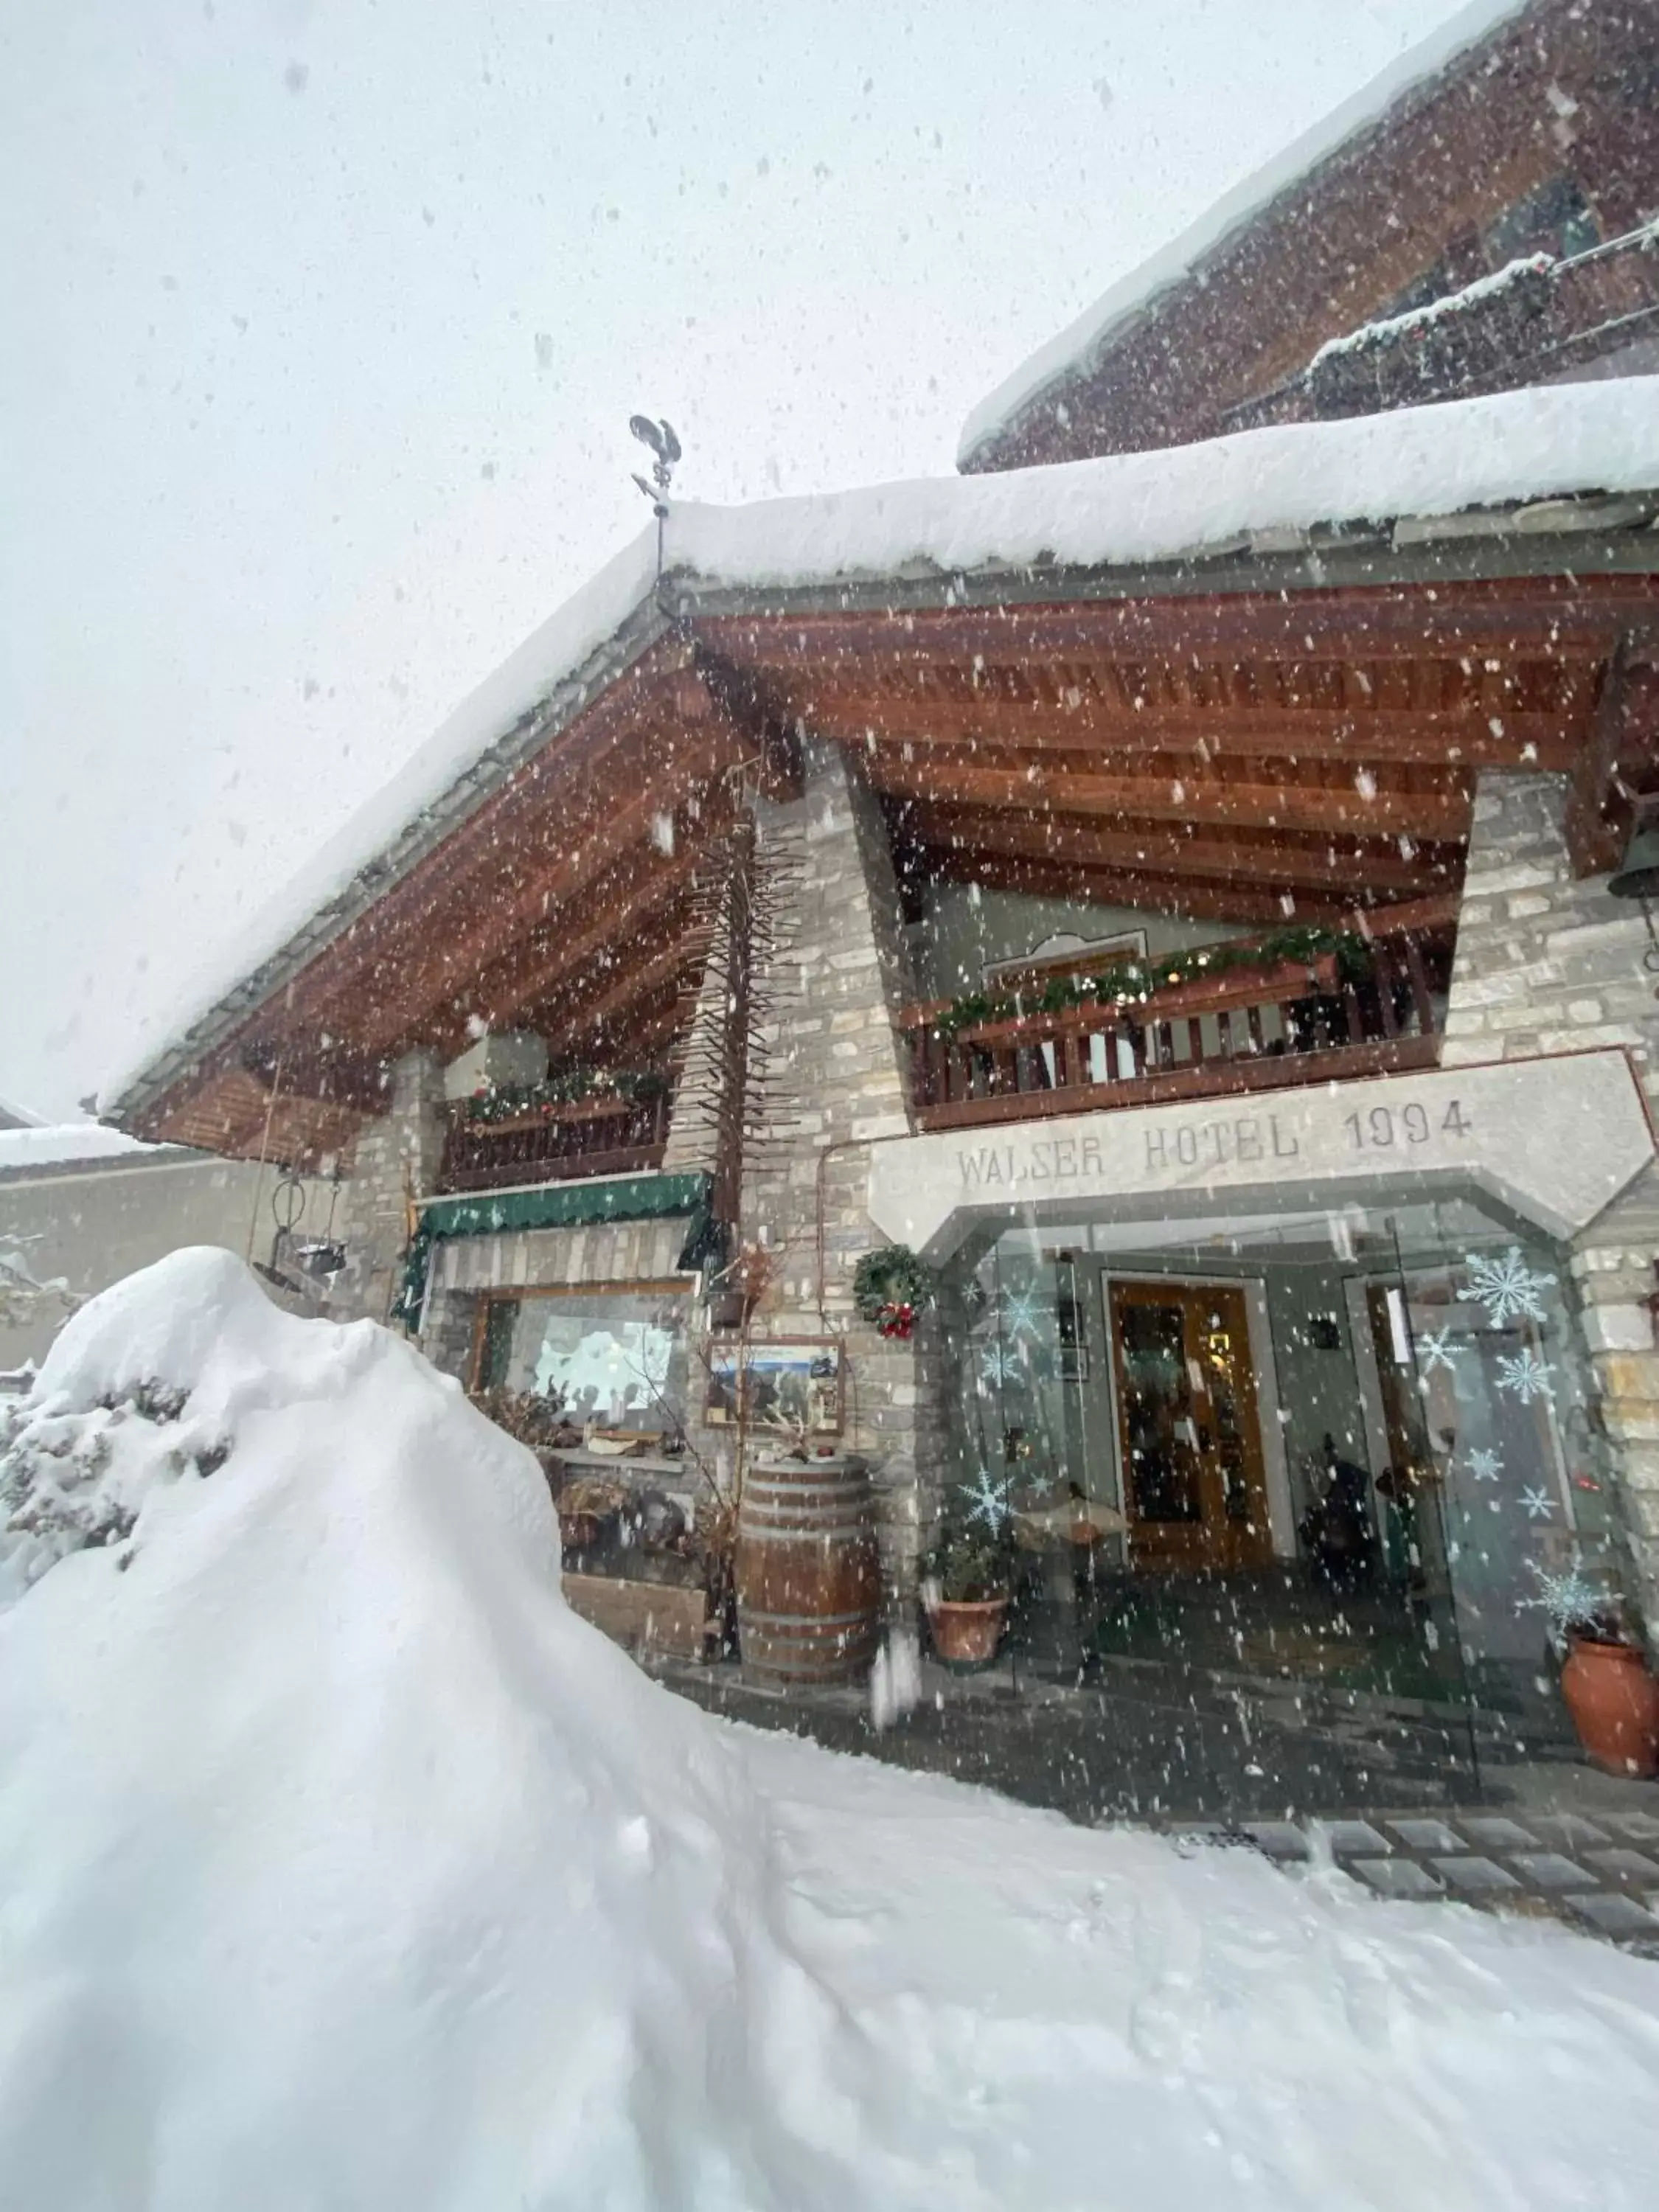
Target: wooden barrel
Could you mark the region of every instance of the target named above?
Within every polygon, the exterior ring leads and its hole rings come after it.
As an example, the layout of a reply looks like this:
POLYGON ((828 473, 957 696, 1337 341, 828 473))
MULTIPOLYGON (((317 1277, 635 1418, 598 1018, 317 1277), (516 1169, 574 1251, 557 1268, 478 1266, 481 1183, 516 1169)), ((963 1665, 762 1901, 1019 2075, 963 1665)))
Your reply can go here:
POLYGON ((872 1494, 863 1462, 849 1459, 798 1461, 779 1458, 751 1468, 744 1481, 738 1514, 735 1577, 740 1650, 744 1668, 778 1682, 830 1684, 861 1680, 872 1664, 877 1646, 879 1581, 872 1494))

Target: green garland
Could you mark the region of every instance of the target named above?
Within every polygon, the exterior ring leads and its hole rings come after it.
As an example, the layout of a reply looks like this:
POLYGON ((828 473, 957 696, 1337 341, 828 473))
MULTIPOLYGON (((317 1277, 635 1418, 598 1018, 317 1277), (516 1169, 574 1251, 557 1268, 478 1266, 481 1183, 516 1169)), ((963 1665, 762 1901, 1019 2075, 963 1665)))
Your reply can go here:
POLYGON ((1160 989, 1248 968, 1270 969, 1284 963, 1310 963, 1322 956, 1335 954, 1339 977, 1345 982, 1362 981, 1371 973, 1372 956, 1369 941, 1358 932, 1304 924, 1248 939, 1221 942, 1148 960, 1131 954, 1113 961, 1091 977, 1054 976, 1038 992, 1013 994, 978 993, 958 995, 936 1018, 933 1026, 939 1036, 949 1037, 961 1031, 1040 1014, 1057 1014, 1096 1002, 1120 1005, 1141 1001, 1160 989))
POLYGON ((538 1116, 550 1117, 560 1106, 612 1094, 624 1103, 643 1103, 661 1097, 668 1089, 667 1078, 653 1071, 602 1070, 580 1066, 561 1071, 535 1086, 497 1086, 477 1091, 465 1101, 466 1120, 473 1123, 488 1123, 538 1116))

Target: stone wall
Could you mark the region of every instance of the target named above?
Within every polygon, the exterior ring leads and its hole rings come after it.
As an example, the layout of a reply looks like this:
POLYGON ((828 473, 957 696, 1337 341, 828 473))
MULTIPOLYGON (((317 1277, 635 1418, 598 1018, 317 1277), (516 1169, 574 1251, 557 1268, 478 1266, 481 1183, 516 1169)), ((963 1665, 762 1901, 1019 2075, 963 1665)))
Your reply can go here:
POLYGON ((402 1256, 407 1243, 407 1206, 410 1195, 424 1196, 436 1188, 446 1128, 442 1064, 434 1054, 415 1052, 393 1065, 391 1107, 386 1114, 365 1126, 358 1139, 353 1175, 347 1186, 341 1226, 348 1261, 332 1296, 336 1311, 386 1322, 399 1285, 402 1256))
MULTIPOLYGON (((1609 896, 1606 878, 1574 879, 1565 834, 1566 777, 1490 771, 1480 779, 1442 1059, 1447 1066, 1609 1046, 1625 1047, 1650 1103, 1659 1097, 1659 979, 1642 964, 1650 945, 1639 907, 1609 896)), ((1568 1258, 1581 1328, 1592 1364, 1628 1561, 1630 1595, 1642 1608, 1650 1638, 1659 1642, 1659 1355, 1648 1297, 1655 1291, 1659 1245, 1659 1170, 1650 1166, 1577 1238, 1568 1258)))
POLYGON ((1567 778, 1559 775, 1486 772, 1479 781, 1442 1064, 1454 1066, 1613 1045, 1628 1046, 1652 1097, 1659 1041, 1659 977, 1642 967, 1649 940, 1638 908, 1608 896, 1606 877, 1578 881, 1572 875, 1564 830, 1567 778))
MULTIPOLYGON (((745 1151, 738 1230, 774 1255, 775 1275, 750 1323, 754 1337, 836 1337, 845 1340, 845 1446, 870 1458, 879 1504, 884 1581, 892 1614, 908 1614, 918 1547, 930 1529, 944 1474, 943 1364, 934 1323, 925 1322, 910 1343, 884 1340, 855 1315, 851 1286, 859 1258, 884 1240, 866 1212, 871 1146, 911 1133, 907 1074, 890 1010, 915 995, 890 852, 877 800, 834 746, 807 741, 801 799, 757 806, 760 864, 778 872, 778 939, 757 981, 769 1011, 762 1032, 767 1060, 755 1126, 745 1151)), ((483 1289, 661 1280, 675 1275, 687 1224, 679 1219, 459 1239, 438 1246, 422 1341, 438 1365, 463 1376, 470 1365, 477 1298, 483 1289)), ((343 1231, 350 1255, 341 1307, 385 1319, 397 1285, 409 1187, 423 1194, 435 1187, 443 1139, 441 1070, 435 1060, 413 1054, 395 1069, 392 1110, 361 1138, 343 1231)), ((684 1097, 671 1127, 669 1167, 708 1166, 709 1119, 684 1097)), ((733 1443, 730 1431, 702 1429, 689 1407, 689 1441, 728 1480, 733 1443)), ((722 1012, 705 988, 699 1021, 712 1025, 722 1012)))
POLYGON ((911 1133, 908 1083, 890 1008, 914 995, 889 848, 875 799, 836 748, 811 739, 805 746, 805 796, 796 803, 761 805, 758 824, 763 865, 782 857, 786 916, 760 986, 772 1002, 763 1116, 745 1158, 740 1226, 745 1239, 763 1243, 774 1257, 774 1278, 751 1326, 754 1336, 841 1336, 846 1346, 846 1446, 870 1456, 879 1504, 884 1566, 890 1609, 902 1618, 910 1607, 916 1552, 933 1519, 943 1455, 938 1352, 927 1326, 908 1343, 884 1339, 855 1315, 853 1274, 862 1254, 884 1241, 866 1212, 871 1145, 911 1133))

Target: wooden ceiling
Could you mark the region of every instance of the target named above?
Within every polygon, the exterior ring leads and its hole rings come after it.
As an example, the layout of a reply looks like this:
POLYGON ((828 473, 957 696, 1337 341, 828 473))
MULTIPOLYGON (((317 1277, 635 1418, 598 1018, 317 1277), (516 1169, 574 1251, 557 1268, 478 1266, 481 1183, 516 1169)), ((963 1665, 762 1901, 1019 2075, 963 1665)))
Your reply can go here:
POLYGON ((672 1042, 702 969, 700 881, 735 821, 745 786, 770 773, 763 745, 699 672, 690 645, 678 641, 648 654, 537 755, 143 1119, 144 1132, 229 1152, 304 1160, 348 1151, 365 1114, 384 1111, 390 1063, 420 1046, 454 1058, 482 1027, 536 1029, 559 1058, 602 1058, 623 1066, 659 1057, 672 1042))
POLYGON ((1580 862, 1610 866, 1628 803, 1659 746, 1654 580, 1607 578, 900 612, 775 613, 704 618, 639 660, 134 1125, 147 1135, 299 1161, 347 1151, 365 1115, 384 1111, 389 1063, 416 1046, 453 1057, 481 1025, 536 1029, 558 1057, 629 1064, 672 1053, 702 973, 706 881, 753 788, 788 795, 805 732, 839 744, 883 799, 902 878, 912 896, 941 878, 1243 924, 1325 919, 1454 890, 1462 880, 1476 770, 1490 766, 1571 772, 1580 862))
POLYGON ((1462 881, 1475 775, 1481 768, 1578 770, 1591 756, 1598 730, 1639 704, 1651 719, 1651 668, 1622 667, 1615 699, 1607 679, 1621 625, 1652 611, 1647 579, 1617 588, 1471 586, 911 614, 810 617, 785 623, 735 617, 702 626, 702 635, 750 672, 774 712, 843 744, 885 799, 902 876, 911 887, 941 878, 1223 921, 1319 920, 1454 889, 1462 881))

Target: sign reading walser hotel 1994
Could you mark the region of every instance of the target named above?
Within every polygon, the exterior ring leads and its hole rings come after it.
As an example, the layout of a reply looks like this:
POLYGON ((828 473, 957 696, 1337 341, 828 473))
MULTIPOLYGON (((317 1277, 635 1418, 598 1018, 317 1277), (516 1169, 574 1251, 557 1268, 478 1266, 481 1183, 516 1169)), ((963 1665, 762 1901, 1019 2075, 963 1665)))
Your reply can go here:
MULTIPOLYGON (((1170 1124, 1151 1125, 1151 1117, 1142 1114, 1146 1177, 1152 1182, 1172 1170, 1300 1161, 1304 1157, 1304 1112, 1276 1109, 1230 1115, 1211 1113, 1170 1124)), ((1030 1137, 957 1149, 963 1189, 1064 1182, 1104 1170, 1102 1139, 1088 1133, 1030 1137)), ((1341 1118, 1353 1153, 1408 1155, 1429 1145, 1437 1130, 1460 1141, 1473 1136, 1475 1127, 1459 1096, 1447 1101, 1425 1095, 1349 1112, 1341 1118)))
POLYGON ((1652 1155, 1652 1137, 1629 1065, 1619 1052, 1597 1053, 1279 1092, 1231 1106, 1150 1108, 987 1129, 984 1134, 941 1133, 876 1147, 872 1155, 871 1214, 888 1234, 920 1248, 949 1249, 951 1222, 983 1211, 1030 1206, 1053 1217, 1072 1206, 1105 1218, 1112 1199, 1145 1202, 1146 1197, 1289 1189, 1304 1204, 1320 1188, 1403 1176, 1415 1182, 1465 1181, 1483 1188, 1557 1236, 1569 1235, 1594 1218, 1652 1155), (1583 1146, 1580 1132, 1597 1127, 1597 1146, 1583 1146))

